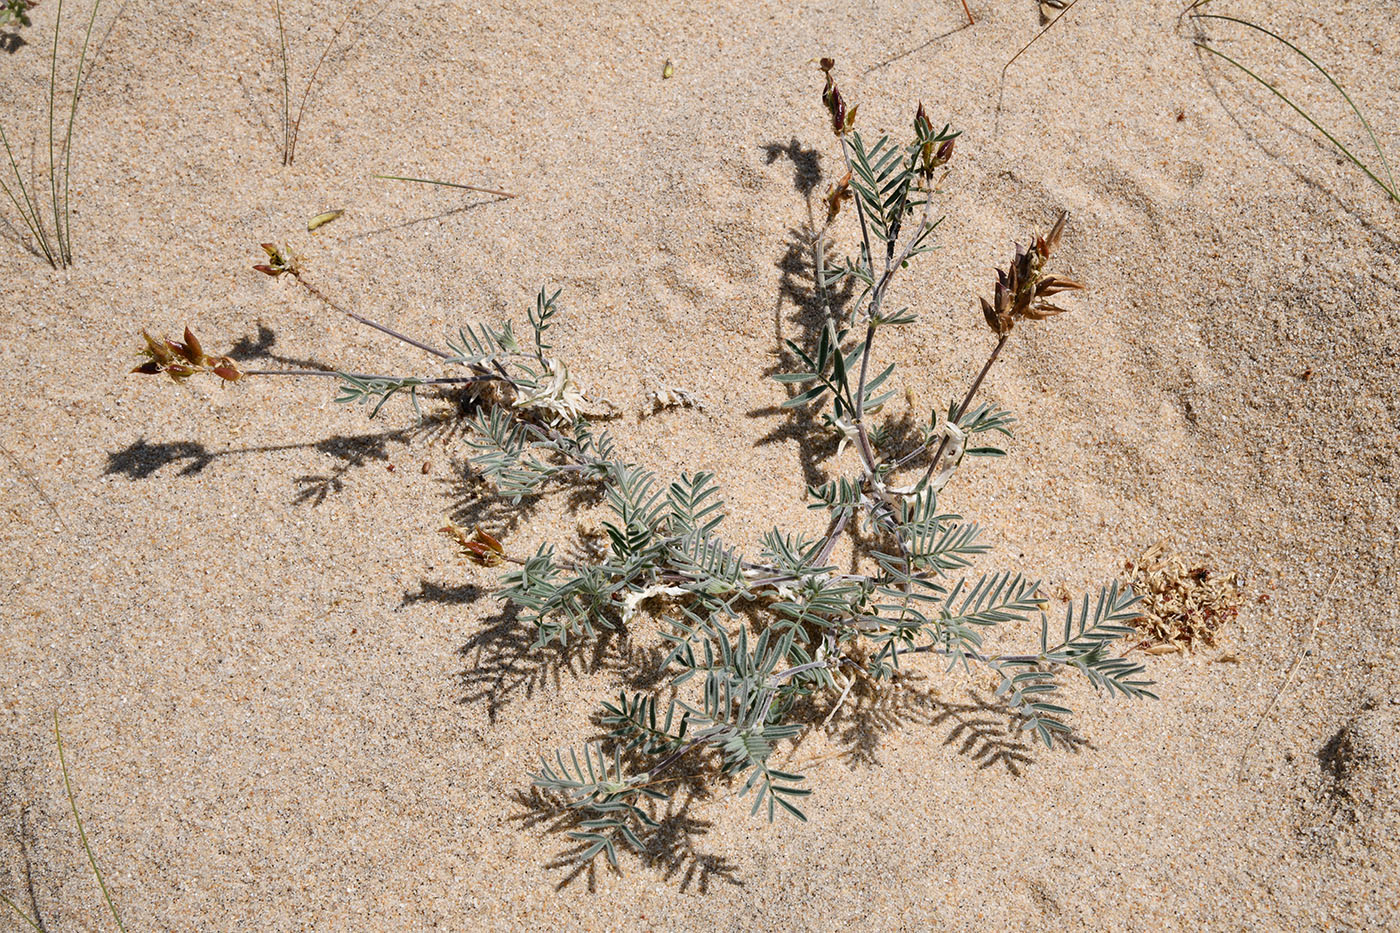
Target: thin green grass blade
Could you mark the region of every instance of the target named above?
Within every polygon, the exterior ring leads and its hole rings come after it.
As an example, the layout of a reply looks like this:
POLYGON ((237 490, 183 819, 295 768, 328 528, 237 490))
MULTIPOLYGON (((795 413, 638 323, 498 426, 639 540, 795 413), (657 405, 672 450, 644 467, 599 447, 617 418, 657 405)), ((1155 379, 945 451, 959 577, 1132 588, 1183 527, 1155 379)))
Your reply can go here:
POLYGON ((517 195, 503 191, 465 184, 443 181, 401 176, 374 174, 374 178, 449 187, 484 193, 506 198, 517 198, 517 195))
POLYGON ((3 143, 17 185, 29 208, 27 215, 19 201, 6 185, 5 191, 20 212, 22 218, 34 236, 42 254, 52 267, 58 268, 36 204, 19 168, 2 127, 0 127, 0 143, 3 143))
POLYGON ((45 933, 45 931, 32 919, 26 914, 7 897, 0 893, 0 900, 6 905, 28 924, 28 926, 39 933, 45 933))
POLYGON ((0 180, 0 187, 15 206, 26 226, 33 235, 36 231, 34 224, 30 217, 26 212, 23 205, 4 182, 0 180))
MULTIPOLYGON (((94 0, 90 17, 79 59, 64 146, 63 185, 63 214, 62 218, 63 230, 62 244, 66 251, 64 259, 67 265, 71 265, 73 261, 71 239, 71 220, 69 208, 69 180, 71 164, 72 139, 87 51, 101 0, 94 0)), ((59 218, 55 217, 55 224, 59 223, 59 218)))
MULTIPOLYGON (((58 0, 51 57, 51 69, 48 110, 48 134, 49 164, 48 177, 51 194, 53 215, 56 226, 61 216, 56 172, 54 120, 55 114, 56 72, 63 0, 58 0)), ((59 226, 55 231, 58 248, 58 258, 62 264, 67 252, 63 245, 63 230, 59 226)))
POLYGON ((1338 81, 1320 64, 1307 53, 1284 37, 1264 27, 1236 17, 1219 14, 1197 14, 1195 18, 1221 20, 1235 23, 1257 31, 1281 43, 1306 61, 1323 76, 1343 98, 1362 125, 1381 160, 1389 185, 1388 192, 1395 199, 1397 190, 1389 162, 1369 122, 1353 99, 1338 81))
POLYGON ((66 764, 59 725, 58 710, 54 710, 54 727, 63 778, 68 799, 78 830, 81 842, 100 888, 115 922, 121 933, 125 933, 125 929, 97 864, 86 835, 76 804, 66 764))
POLYGON ((290 94, 288 64, 285 31, 280 0, 274 0, 274 5, 281 49, 283 96, 283 123, 284 133, 283 156, 283 165, 289 164, 290 158, 290 94))
POLYGON ((1400 203, 1400 194, 1391 188, 1354 155, 1348 148, 1331 133, 1322 126, 1310 115, 1265 79, 1235 59, 1204 42, 1196 41, 1195 45, 1233 65, 1267 89, 1291 108, 1322 134, 1353 164, 1360 169, 1395 202, 1400 203))

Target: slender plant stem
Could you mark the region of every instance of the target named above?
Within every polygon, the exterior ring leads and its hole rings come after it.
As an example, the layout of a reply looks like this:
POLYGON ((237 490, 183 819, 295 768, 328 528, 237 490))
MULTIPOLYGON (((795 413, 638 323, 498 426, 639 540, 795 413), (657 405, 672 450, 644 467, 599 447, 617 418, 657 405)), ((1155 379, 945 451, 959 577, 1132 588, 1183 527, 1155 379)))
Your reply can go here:
MULTIPOLYGON (((53 268, 57 268, 37 214, 32 219, 20 201, 2 180, 0 186, 15 206, 25 224, 35 238, 38 248, 30 248, 32 252, 44 258, 53 268)), ((16 171, 18 186, 26 202, 30 201, 30 196, 21 176, 16 171)), ((0 131, 0 137, 3 137, 3 131, 0 131)))
MULTIPOLYGON (((958 423, 970 407, 972 400, 1009 338, 1009 334, 1002 334, 989 357, 970 387, 952 420, 954 424, 958 423)), ((920 483, 920 487, 927 484, 940 461, 949 441, 949 437, 945 432, 920 483)))
POLYGON ((969 26, 975 25, 975 20, 966 0, 962 0, 962 5, 968 21, 969 26))
POLYGON ((1281 43, 1305 60, 1327 79, 1334 89, 1342 96, 1365 130, 1380 159, 1389 183, 1388 193, 1395 199, 1397 190, 1389 162, 1369 122, 1348 93, 1333 76, 1307 53, 1284 37, 1266 28, 1245 20, 1231 16, 1218 14, 1196 14, 1196 19, 1213 19, 1226 21, 1238 24, 1262 33, 1281 43))
POLYGON ((79 814, 66 765, 63 749, 57 708, 54 712, 54 727, 63 778, 67 795, 83 847, 100 888, 115 922, 121 933, 125 933, 125 929, 100 871, 89 843, 79 814))
POLYGON ((386 326, 357 314, 338 304, 309 282, 298 272, 294 272, 293 276, 297 282, 313 296, 329 307, 360 323, 370 327, 426 352, 443 359, 452 359, 452 354, 424 343, 400 333, 386 326))
POLYGON ((308 98, 316 82, 319 70, 335 44, 341 32, 349 22, 358 4, 352 4, 338 27, 334 30, 330 39, 313 69, 298 106, 298 111, 294 122, 291 127, 289 147, 287 151, 286 164, 291 164, 294 158, 301 123, 304 116, 308 98))
POLYGON ((289 73, 285 30, 280 0, 274 0, 274 5, 281 50, 283 97, 283 165, 290 165, 290 104, 289 73))
POLYGON ((1043 28, 1029 41, 1017 51, 1001 70, 1000 75, 1002 82, 1004 82, 1007 71, 1023 54, 1072 10, 1079 0, 1073 0, 1049 23, 1043 28))
POLYGON ((28 926, 39 933, 45 933, 42 927, 26 914, 5 895, 0 894, 0 900, 5 904, 22 919, 23 919, 28 926))
MULTIPOLYGON (((100 0, 94 0, 79 59, 64 146, 63 185, 63 234, 62 243, 65 250, 65 262, 71 266, 73 260, 71 234, 71 221, 69 191, 69 185, 72 156, 72 140, 87 53, 95 21, 100 5, 100 0)), ((55 224, 59 224, 59 218, 55 217, 55 224)))
POLYGON ((56 72, 63 0, 58 0, 55 19, 53 44, 51 58, 51 72, 49 93, 48 116, 49 184, 51 192, 53 215, 55 223, 55 236, 57 240, 59 261, 66 264, 67 249, 65 248, 60 220, 61 216, 56 172, 55 145, 55 114, 56 72))
POLYGON ((1362 171, 1394 201, 1400 204, 1400 192, 1383 181, 1330 132, 1318 123, 1315 119, 1269 82, 1243 64, 1221 51, 1204 42, 1198 40, 1193 43, 1198 47, 1230 63, 1263 86, 1301 116, 1324 136, 1353 164, 1362 171))
POLYGON ((372 178, 425 184, 456 188, 493 195, 504 198, 513 199, 518 197, 518 195, 504 191, 466 184, 410 177, 378 174, 372 174, 372 178))
POLYGON ((58 267, 42 222, 41 215, 23 175, 19 169, 11 147, 2 127, 0 127, 0 143, 3 143, 17 186, 29 209, 28 217, 19 201, 6 185, 5 190, 34 235, 44 257, 54 268, 58 267))
MULTIPOLYGON (((341 378, 346 377, 368 381, 399 381, 404 377, 351 373, 326 370, 243 370, 240 375, 247 376, 327 377, 341 378)), ((476 384, 501 381, 501 377, 493 374, 487 374, 467 377, 441 377, 422 380, 420 386, 476 384)))

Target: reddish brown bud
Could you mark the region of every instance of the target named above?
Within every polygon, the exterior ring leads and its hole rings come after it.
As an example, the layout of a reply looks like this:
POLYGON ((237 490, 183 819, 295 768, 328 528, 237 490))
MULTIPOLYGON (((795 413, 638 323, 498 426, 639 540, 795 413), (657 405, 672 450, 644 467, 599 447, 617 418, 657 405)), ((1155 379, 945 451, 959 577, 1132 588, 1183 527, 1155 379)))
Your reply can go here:
POLYGON ((201 344, 187 325, 184 331, 184 338, 188 353, 187 359, 193 362, 198 363, 202 362, 204 355, 201 344))

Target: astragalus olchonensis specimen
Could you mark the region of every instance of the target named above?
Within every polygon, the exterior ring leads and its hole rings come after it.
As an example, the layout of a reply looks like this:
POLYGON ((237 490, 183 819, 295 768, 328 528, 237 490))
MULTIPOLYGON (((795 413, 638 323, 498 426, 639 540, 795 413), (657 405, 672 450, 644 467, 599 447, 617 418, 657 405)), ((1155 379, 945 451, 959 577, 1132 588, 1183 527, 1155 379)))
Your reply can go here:
MULTIPOLYGON (((682 762, 699 767, 706 758, 733 781, 755 813, 802 815, 803 777, 774 766, 774 750, 806 725, 813 693, 843 694, 855 676, 886 682, 918 655, 995 672, 1006 708, 1025 731, 1048 745, 1069 729, 1058 692, 1061 674, 1075 672, 1112 695, 1152 697, 1142 666, 1109 653, 1137 613, 1132 591, 1113 582, 1067 607, 1062 624, 1051 624, 1039 584, 1018 569, 967 572, 988 550, 975 525, 941 509, 940 494, 964 457, 1001 455, 995 439, 1011 435, 1011 414, 974 398, 1017 328, 1065 312, 1047 299, 1083 286, 1048 269, 1067 227, 1064 214, 1014 255, 981 305, 990 333, 988 357, 961 399, 934 409, 923 435, 894 450, 896 438, 872 424, 872 413, 891 395, 894 366, 878 363, 879 337, 890 328, 914 326, 914 312, 887 307, 888 288, 900 270, 932 248, 938 187, 953 156, 957 132, 933 124, 920 104, 908 142, 864 139, 833 76, 834 63, 822 60, 827 82, 822 97, 845 171, 827 191, 824 225, 810 238, 821 327, 808 344, 786 343, 794 368, 775 377, 790 388, 789 409, 825 413, 815 430, 830 430, 859 453, 859 472, 810 488, 811 507, 830 513, 826 533, 815 539, 774 527, 748 555, 719 535, 726 512, 715 476, 705 471, 667 481, 623 456, 549 338, 560 296, 543 289, 528 315, 530 334, 518 338, 510 324, 465 326, 440 349, 405 336, 338 306, 312 285, 291 250, 269 244, 260 272, 294 279, 329 306, 435 356, 458 377, 340 374, 342 401, 370 402, 377 412, 389 398, 449 382, 466 391, 473 464, 501 495, 516 503, 560 485, 596 487, 610 515, 592 557, 565 557, 553 545, 518 554, 491 529, 445 529, 478 565, 506 568, 500 595, 534 631, 536 645, 577 646, 606 629, 623 629, 644 606, 661 620, 663 691, 623 693, 599 711, 606 738, 548 756, 533 777, 538 788, 579 815, 571 832, 585 861, 603 853, 615 865, 619 842, 643 851, 656 824, 648 799, 665 798, 682 762), (984 651, 982 632, 992 625, 1038 620, 1036 642, 1019 654, 984 651), (853 216, 860 233, 856 256, 827 264, 837 219, 853 216), (836 546, 849 538, 859 572, 841 572, 832 559, 836 546)), ((191 376, 190 338, 182 344, 150 342, 142 370, 191 376)), ((207 366, 225 378, 279 373, 225 372, 223 357, 207 366)))

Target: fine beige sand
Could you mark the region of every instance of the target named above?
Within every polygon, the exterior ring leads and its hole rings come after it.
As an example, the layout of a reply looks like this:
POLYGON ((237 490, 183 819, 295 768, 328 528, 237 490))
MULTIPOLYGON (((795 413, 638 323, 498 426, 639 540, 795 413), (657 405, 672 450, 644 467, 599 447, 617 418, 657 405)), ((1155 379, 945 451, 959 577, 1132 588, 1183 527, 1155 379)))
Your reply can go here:
MULTIPOLYGON (((291 168, 280 165, 280 65, 270 3, 104 3, 79 122, 73 177, 75 267, 60 274, 0 241, 0 522, 0 889, 57 931, 112 928, 69 813, 51 725, 57 707, 84 826, 128 930, 800 929, 1400 929, 1400 611, 1397 607, 1400 209, 1266 90, 1195 51, 1177 4, 1085 0, 999 79, 1003 64, 1040 29, 1032 0, 973 0, 974 28, 954 0, 696 4, 423 2, 363 10, 322 70, 291 168), (819 101, 819 55, 831 55, 865 132, 907 129, 918 100, 962 129, 937 251, 900 276, 890 299, 921 316, 878 346, 912 392, 916 420, 962 391, 991 346, 975 302, 1017 241, 1071 211, 1058 268, 1091 285, 1058 320, 1018 329, 984 393, 1023 419, 1009 458, 966 463, 944 501, 988 529, 985 569, 1026 567, 1057 593, 1095 588, 1156 540, 1244 581, 1245 604, 1214 647, 1148 659, 1161 702, 1107 702, 1076 686, 1078 750, 1046 751, 1008 735, 987 675, 951 677, 924 660, 897 691, 856 693, 832 722, 779 754, 809 775, 808 824, 752 818, 730 785, 662 807, 667 833, 650 857, 577 874, 555 862, 570 843, 530 801, 528 772, 540 753, 596 735, 592 712, 648 654, 646 625, 629 643, 538 653, 493 597, 495 572, 468 565, 437 530, 445 517, 484 521, 516 551, 577 543, 581 517, 560 494, 523 513, 484 506, 455 426, 418 427, 404 406, 378 418, 334 404, 327 382, 172 383, 129 376, 143 326, 175 336, 187 322, 211 349, 347 368, 433 371, 430 361, 251 271, 261 241, 290 238, 320 288, 359 311, 431 340, 462 322, 523 318, 541 284, 564 287, 558 350, 581 380, 624 412, 611 426, 627 456, 662 473, 714 469, 731 506, 727 537, 749 549, 770 526, 820 533, 804 485, 858 469, 828 438, 800 444, 769 378, 781 337, 801 335, 800 303, 810 286, 790 251, 839 159, 819 101), (648 390, 664 383, 696 392, 708 408, 637 416, 648 390), (374 172, 443 178, 518 192, 514 200, 372 179, 374 172), (306 219, 335 207, 346 215, 309 235, 306 219)), ((1218 2, 1222 11, 1253 18, 1300 41, 1354 93, 1392 157, 1400 161, 1400 24, 1391 3, 1218 2)), ((53 0, 42 0, 24 46, 0 57, 0 114, 26 165, 41 162, 53 0)), ((1221 46, 1264 66, 1365 155, 1366 141, 1334 98, 1277 47, 1213 25, 1221 46)), ((294 99, 346 7, 340 0, 285 0, 294 99)), ((64 46, 71 69, 82 5, 68 0, 64 46)), ((842 252, 855 249, 852 216, 835 233, 842 252)))

